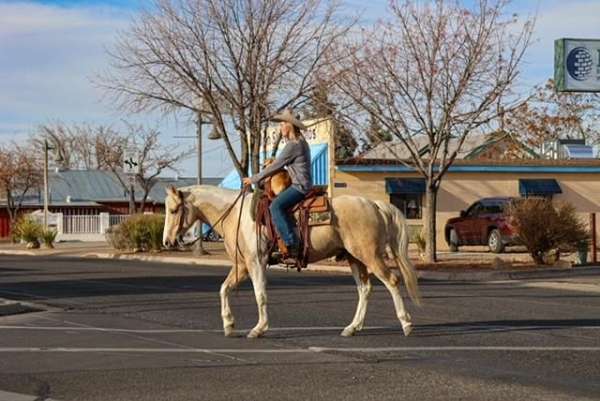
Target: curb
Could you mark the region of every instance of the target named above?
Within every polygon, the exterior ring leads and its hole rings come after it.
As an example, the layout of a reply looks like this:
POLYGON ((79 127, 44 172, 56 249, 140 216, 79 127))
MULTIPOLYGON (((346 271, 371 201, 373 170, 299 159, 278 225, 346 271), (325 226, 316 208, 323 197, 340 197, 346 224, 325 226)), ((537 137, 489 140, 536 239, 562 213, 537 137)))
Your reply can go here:
POLYGON ((521 271, 517 270, 482 272, 451 272, 418 270, 417 272, 420 279, 437 281, 482 281, 513 280, 540 279, 595 275, 600 275, 600 267, 594 266, 587 267, 560 268, 546 268, 542 270, 532 271, 521 271))
MULTIPOLYGON (((539 279, 595 275, 600 275, 600 266, 580 266, 569 268, 543 268, 543 270, 529 271, 516 270, 500 271, 439 271, 417 270, 417 274, 420 279, 438 281, 482 281, 539 279)), ((121 254, 101 252, 95 252, 75 254, 55 253, 41 255, 32 251, 14 250, 0 250, 0 255, 33 256, 51 256, 75 258, 86 258, 109 259, 190 265, 196 265, 220 267, 230 267, 233 263, 226 258, 211 259, 199 257, 182 257, 128 254, 121 254)), ((330 272, 351 275, 350 270, 348 266, 317 264, 310 264, 304 272, 330 272)), ((272 266, 268 269, 286 271, 290 269, 282 266, 272 266)))
POLYGON ((22 303, 17 301, 13 301, 4 299, 0 299, 0 317, 19 314, 44 311, 45 310, 41 308, 27 303, 22 303))
MULTIPOLYGON (((176 264, 212 266, 221 267, 232 267, 232 262, 228 259, 223 258, 215 259, 211 259, 180 257, 159 256, 145 255, 122 254, 100 253, 89 253, 81 255, 74 255, 71 257, 79 257, 90 258, 107 259, 134 260, 161 263, 171 263, 176 264)), ((310 264, 306 271, 323 271, 345 273, 350 274, 350 268, 347 266, 340 266, 317 264, 310 264)), ((291 269, 280 266, 270 266, 269 269, 286 271, 291 269)))

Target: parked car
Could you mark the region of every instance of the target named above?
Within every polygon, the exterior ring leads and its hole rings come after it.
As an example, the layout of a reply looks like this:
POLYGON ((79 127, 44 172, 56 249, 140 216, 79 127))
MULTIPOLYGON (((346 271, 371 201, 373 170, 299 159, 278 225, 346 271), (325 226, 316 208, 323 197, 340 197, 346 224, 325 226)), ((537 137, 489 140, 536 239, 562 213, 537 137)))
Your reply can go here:
POLYGON ((509 217, 504 212, 506 207, 512 202, 514 198, 506 197, 495 197, 493 198, 484 198, 479 200, 474 203, 466 210, 461 211, 459 217, 449 219, 446 223, 445 228, 445 238, 452 252, 458 251, 459 246, 466 245, 487 245, 492 253, 501 253, 507 245, 515 245, 517 240, 515 228, 511 226, 509 217))

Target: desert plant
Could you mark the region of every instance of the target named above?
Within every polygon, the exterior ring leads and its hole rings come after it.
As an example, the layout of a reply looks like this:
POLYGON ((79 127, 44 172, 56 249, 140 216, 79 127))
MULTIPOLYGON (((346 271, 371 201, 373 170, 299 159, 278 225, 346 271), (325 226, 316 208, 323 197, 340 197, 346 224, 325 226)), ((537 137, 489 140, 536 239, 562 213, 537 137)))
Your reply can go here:
POLYGON ((23 216, 18 219, 13 229, 13 235, 15 239, 21 240, 27 243, 27 248, 39 248, 39 239, 43 231, 42 227, 39 223, 29 216, 23 216))
POLYGON ((565 202, 554 205, 550 199, 542 198, 528 198, 513 202, 506 210, 517 232, 521 242, 526 246, 531 256, 536 263, 543 264, 547 261, 545 257, 550 251, 575 251, 581 243, 589 241, 589 234, 585 224, 581 222, 577 216, 574 206, 569 203, 565 202))
POLYGON ((420 255, 422 259, 424 259, 426 248, 426 238, 425 233, 422 231, 415 235, 415 244, 416 244, 419 251, 419 255, 420 255))
POLYGON ((122 228, 121 224, 119 224, 108 228, 105 234, 106 239, 109 245, 115 249, 120 250, 130 249, 129 240, 126 234, 122 228))
POLYGON ((57 231, 48 229, 49 230, 43 229, 40 234, 40 238, 44 246, 48 248, 54 248, 54 243, 56 239, 57 235, 57 231))
POLYGON ((160 251, 162 247, 163 234, 164 228, 164 215, 149 215, 147 219, 147 231, 148 235, 147 244, 149 249, 153 251, 160 251))
POLYGON ((118 225, 110 228, 106 235, 107 240, 112 247, 120 250, 127 249, 135 251, 160 251, 162 244, 162 239, 164 224, 164 215, 147 215, 137 214, 129 218, 118 225))

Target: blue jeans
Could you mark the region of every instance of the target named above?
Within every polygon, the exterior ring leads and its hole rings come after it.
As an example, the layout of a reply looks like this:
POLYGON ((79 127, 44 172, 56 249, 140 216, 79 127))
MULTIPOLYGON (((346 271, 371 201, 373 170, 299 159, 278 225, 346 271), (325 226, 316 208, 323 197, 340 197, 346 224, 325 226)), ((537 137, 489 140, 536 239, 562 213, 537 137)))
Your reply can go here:
POLYGON ((306 195, 293 187, 289 187, 279 194, 271 203, 270 208, 272 219, 280 236, 288 247, 298 245, 298 240, 294 231, 295 224, 290 214, 290 209, 303 200, 306 195))

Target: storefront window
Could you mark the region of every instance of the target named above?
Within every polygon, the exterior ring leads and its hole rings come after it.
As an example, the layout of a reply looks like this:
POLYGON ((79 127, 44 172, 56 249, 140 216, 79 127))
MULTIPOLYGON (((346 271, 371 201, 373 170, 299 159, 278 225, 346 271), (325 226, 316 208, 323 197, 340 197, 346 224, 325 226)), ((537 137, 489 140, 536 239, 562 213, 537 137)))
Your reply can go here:
POLYGON ((398 207, 407 219, 422 219, 422 194, 400 194, 390 194, 390 202, 397 207, 398 207))

